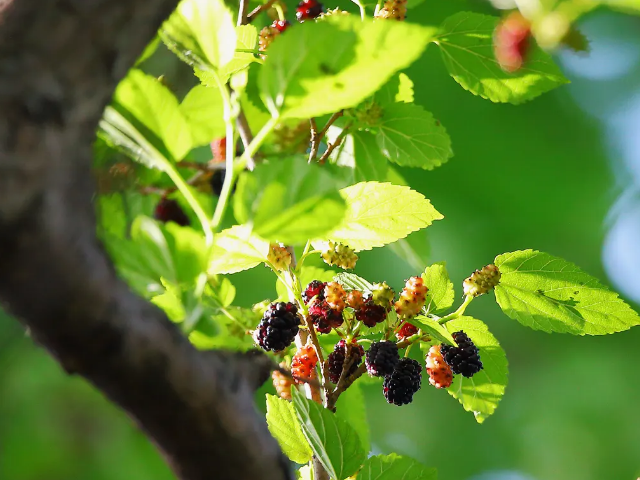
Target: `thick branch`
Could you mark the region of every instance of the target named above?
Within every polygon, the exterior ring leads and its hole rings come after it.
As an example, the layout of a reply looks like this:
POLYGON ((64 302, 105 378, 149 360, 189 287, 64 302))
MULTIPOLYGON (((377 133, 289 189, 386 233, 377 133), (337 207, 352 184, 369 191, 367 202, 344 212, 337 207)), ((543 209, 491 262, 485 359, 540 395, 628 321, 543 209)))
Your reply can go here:
POLYGON ((286 462, 253 406, 253 389, 268 377, 269 365, 264 356, 196 351, 160 310, 135 295, 117 277, 96 236, 92 202, 94 191, 90 171, 95 128, 116 86, 178 0, 16 0, 2 14, 0 33, 0 300, 5 308, 30 328, 33 338, 47 349, 68 372, 82 375, 129 413, 160 448, 179 478, 186 480, 223 479, 281 480, 291 478, 286 462))

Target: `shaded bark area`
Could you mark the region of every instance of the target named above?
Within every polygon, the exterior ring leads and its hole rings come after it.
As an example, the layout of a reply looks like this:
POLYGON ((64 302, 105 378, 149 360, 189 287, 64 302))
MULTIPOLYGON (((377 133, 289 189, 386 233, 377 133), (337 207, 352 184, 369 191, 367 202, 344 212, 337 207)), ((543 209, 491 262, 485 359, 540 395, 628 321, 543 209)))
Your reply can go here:
POLYGON ((159 309, 133 294, 119 278, 96 237, 93 205, 94 187, 90 171, 95 130, 117 84, 176 5, 178 0, 19 0, 0 2, 0 300, 3 306, 29 328, 35 341, 47 349, 69 373, 82 375, 131 416, 161 450, 178 477, 185 480, 216 479, 251 479, 280 480, 292 478, 287 463, 253 405, 253 390, 267 378, 271 363, 262 355, 196 351, 159 309))

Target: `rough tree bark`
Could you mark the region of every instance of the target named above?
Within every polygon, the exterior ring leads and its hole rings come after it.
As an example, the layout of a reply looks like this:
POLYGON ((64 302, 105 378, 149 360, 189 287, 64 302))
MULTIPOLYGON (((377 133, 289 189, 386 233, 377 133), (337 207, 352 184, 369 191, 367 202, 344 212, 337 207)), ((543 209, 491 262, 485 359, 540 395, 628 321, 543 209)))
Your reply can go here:
POLYGON ((69 373, 81 374, 127 412, 158 446, 179 478, 184 480, 219 479, 251 479, 280 480, 292 478, 285 459, 253 406, 253 389, 267 377, 269 367, 264 356, 197 352, 158 309, 135 295, 118 279, 96 236, 92 198, 94 192, 90 169, 96 127, 118 81, 125 75, 156 30, 176 5, 178 0, 0 0, 0 300, 5 308, 28 326, 35 341, 45 347, 69 373))

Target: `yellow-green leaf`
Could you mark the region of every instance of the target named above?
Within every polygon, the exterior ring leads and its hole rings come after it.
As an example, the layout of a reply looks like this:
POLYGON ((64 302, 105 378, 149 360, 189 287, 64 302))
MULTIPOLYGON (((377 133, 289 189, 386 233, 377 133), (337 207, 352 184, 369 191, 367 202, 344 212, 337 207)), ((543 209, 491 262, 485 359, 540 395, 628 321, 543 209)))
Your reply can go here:
POLYGON ((496 300, 506 315, 533 329, 548 332, 570 333, 576 335, 602 335, 626 330, 640 323, 640 316, 614 292, 610 291, 595 278, 582 271, 575 265, 563 259, 535 250, 523 250, 496 256, 495 263, 501 271, 501 281, 495 288, 496 300))

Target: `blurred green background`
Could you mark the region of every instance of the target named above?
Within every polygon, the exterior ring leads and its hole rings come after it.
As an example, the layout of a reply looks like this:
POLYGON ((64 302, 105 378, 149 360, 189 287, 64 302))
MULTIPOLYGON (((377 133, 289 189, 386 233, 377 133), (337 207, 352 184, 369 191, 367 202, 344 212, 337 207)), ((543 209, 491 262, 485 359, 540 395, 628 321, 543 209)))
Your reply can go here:
MULTIPOLYGON (((502 252, 528 248, 539 249, 567 259, 619 289, 630 301, 640 301, 640 284, 635 273, 640 271, 640 211, 637 194, 640 183, 640 18, 599 10, 581 19, 580 24, 592 43, 589 57, 562 51, 556 57, 573 83, 522 106, 495 105, 463 90, 447 75, 436 48, 430 47, 422 59, 406 72, 415 83, 416 102, 426 107, 448 128, 456 157, 433 172, 402 170, 412 187, 425 194, 446 217, 428 229, 431 261, 445 260, 461 297, 461 280, 502 252)), ((448 394, 425 386, 412 404, 401 408, 387 405, 377 384, 364 386, 375 453, 406 453, 437 469, 442 480, 555 480, 636 479, 640 474, 640 386, 639 360, 640 328, 610 336, 589 338, 544 334, 524 328, 501 313, 489 295, 474 302, 468 313, 487 322, 507 353, 510 364, 510 384, 497 412, 481 426, 448 394)), ((27 337, 16 322, 0 314, 0 480, 159 480, 173 478, 152 446, 126 416, 80 379, 67 377, 55 363, 27 337)), ((356 272, 372 281, 385 280, 399 288, 404 278, 418 273, 387 248, 363 253, 356 272)), ((428 0, 408 13, 411 22, 437 24, 447 15, 463 9, 495 13, 488 3, 428 0)), ((241 306, 275 296, 272 278, 265 269, 258 282, 249 283, 247 273, 232 276, 241 306)), ((167 60, 160 54, 161 63, 177 81, 185 74, 167 60)), ((338 3, 354 12, 351 4, 338 3)))

